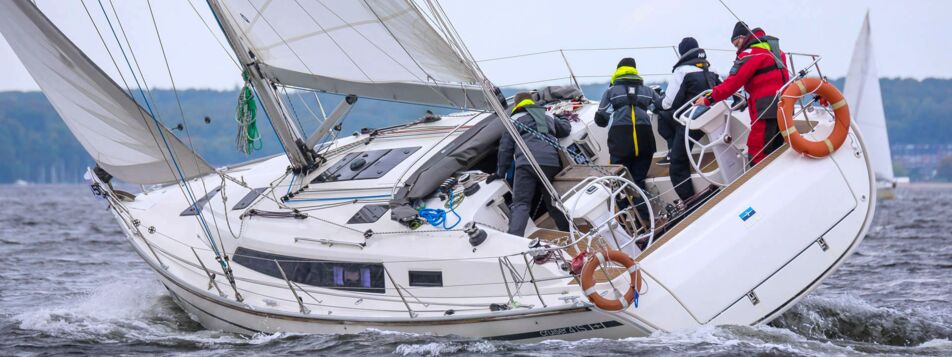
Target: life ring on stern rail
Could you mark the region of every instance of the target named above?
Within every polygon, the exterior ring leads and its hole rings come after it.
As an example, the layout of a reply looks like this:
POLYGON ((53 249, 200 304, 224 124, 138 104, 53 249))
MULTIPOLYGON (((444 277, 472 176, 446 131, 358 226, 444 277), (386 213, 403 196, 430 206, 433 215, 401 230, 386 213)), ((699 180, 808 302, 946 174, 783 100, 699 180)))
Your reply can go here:
POLYGON ((850 128, 850 115, 847 103, 842 93, 831 83, 816 77, 810 77, 798 80, 786 88, 781 97, 777 118, 780 134, 785 137, 795 151, 814 158, 826 157, 834 152, 844 143, 850 128), (813 92, 830 104, 833 110, 835 119, 834 128, 831 134, 821 141, 814 141, 804 138, 797 130, 793 121, 794 105, 802 96, 813 92))
POLYGON ((610 250, 594 254, 584 266, 581 273, 581 286, 583 292, 592 303, 597 307, 603 310, 612 311, 620 311, 629 307, 634 300, 636 289, 640 291, 642 284, 642 279, 640 269, 640 265, 626 253, 616 250, 610 250), (602 264, 612 262, 623 265, 626 269, 630 276, 630 282, 629 287, 623 297, 613 300, 607 299, 600 294, 595 289, 594 271, 602 264))

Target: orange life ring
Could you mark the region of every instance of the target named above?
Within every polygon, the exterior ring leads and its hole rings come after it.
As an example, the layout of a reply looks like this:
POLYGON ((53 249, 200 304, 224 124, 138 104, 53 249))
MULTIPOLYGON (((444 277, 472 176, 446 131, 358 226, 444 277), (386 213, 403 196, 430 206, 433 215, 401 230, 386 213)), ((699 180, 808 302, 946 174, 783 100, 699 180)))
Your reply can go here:
POLYGON ((832 154, 844 143, 850 128, 850 115, 848 106, 842 93, 830 83, 819 78, 811 77, 797 80, 784 91, 778 107, 778 113, 777 120, 780 133, 790 144, 795 151, 814 158, 821 158, 832 154), (797 130, 793 121, 794 105, 802 96, 810 93, 815 93, 829 103, 834 112, 835 122, 833 131, 829 136, 821 141, 814 141, 804 138, 797 130))
POLYGON ((603 253, 595 253, 584 266, 581 273, 581 286, 584 293, 593 304, 602 310, 613 311, 617 311, 624 310, 633 303, 636 290, 641 290, 642 279, 639 265, 629 256, 623 252, 616 250, 610 250, 603 253), (630 275, 630 284, 628 289, 622 298, 614 300, 607 299, 594 290, 595 284, 594 273, 597 267, 604 263, 613 262, 618 263, 624 266, 630 275))

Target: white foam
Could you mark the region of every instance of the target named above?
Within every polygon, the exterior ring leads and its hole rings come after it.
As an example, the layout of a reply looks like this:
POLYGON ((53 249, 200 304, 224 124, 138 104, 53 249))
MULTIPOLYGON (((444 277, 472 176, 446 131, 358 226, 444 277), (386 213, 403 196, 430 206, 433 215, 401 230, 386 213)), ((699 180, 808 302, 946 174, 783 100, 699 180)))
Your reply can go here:
POLYGON ((22 329, 40 331, 46 334, 71 339, 88 339, 103 342, 126 342, 130 341, 153 342, 187 342, 203 345, 231 344, 250 345, 262 344, 292 335, 283 333, 267 334, 260 333, 248 337, 223 332, 206 330, 191 331, 181 329, 185 316, 167 300, 163 300, 165 291, 159 283, 150 279, 129 279, 115 281, 99 287, 89 294, 58 306, 39 306, 34 310, 25 311, 13 317, 22 329))
POLYGON ((921 344, 917 347, 928 348, 952 348, 952 342, 948 339, 932 339, 921 344))
POLYGON ((401 344, 395 349, 394 354, 399 354, 405 356, 415 355, 432 356, 439 356, 443 354, 449 354, 464 351, 474 353, 493 353, 497 351, 496 346, 488 341, 476 341, 471 343, 437 342, 422 344, 401 344))

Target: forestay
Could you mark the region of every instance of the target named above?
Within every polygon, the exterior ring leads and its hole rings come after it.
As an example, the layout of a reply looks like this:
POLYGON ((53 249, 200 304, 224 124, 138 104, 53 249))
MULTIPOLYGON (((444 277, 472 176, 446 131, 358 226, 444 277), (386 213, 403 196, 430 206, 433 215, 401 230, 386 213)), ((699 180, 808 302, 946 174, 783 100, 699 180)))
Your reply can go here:
POLYGON ((868 12, 856 42, 844 89, 845 97, 862 132, 874 170, 878 179, 889 181, 894 181, 894 177, 886 124, 881 92, 872 43, 868 12))
POLYGON ((101 167, 119 179, 136 184, 157 184, 177 181, 179 177, 170 160, 168 148, 172 148, 186 178, 214 172, 213 168, 162 126, 153 121, 152 117, 91 61, 29 0, 0 1, 0 31, 73 134, 101 167))
POLYGON ((255 56, 264 75, 282 85, 336 93, 409 102, 448 105, 459 107, 484 108, 488 106, 473 74, 461 58, 427 20, 426 16, 413 2, 401 0, 330 1, 326 0, 298 1, 247 0, 227 2, 219 1, 244 43, 255 56))

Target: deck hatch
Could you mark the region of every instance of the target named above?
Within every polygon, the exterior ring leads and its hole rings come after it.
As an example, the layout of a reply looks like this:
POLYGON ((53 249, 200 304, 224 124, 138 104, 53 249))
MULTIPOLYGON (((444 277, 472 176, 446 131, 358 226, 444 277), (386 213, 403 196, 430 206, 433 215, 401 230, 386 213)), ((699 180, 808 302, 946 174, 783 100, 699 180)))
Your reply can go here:
POLYGON ((348 220, 346 224, 367 224, 377 222, 389 209, 389 204, 377 204, 375 205, 365 205, 348 220))
POLYGON ((257 188, 251 190, 236 204, 232 208, 232 210, 239 210, 244 209, 250 206, 268 187, 263 187, 257 188))
POLYGON ((201 210, 208 202, 212 198, 221 190, 221 186, 220 186, 213 189, 200 199, 196 201, 194 206, 191 205, 184 210, 184 211, 180 213, 180 216, 193 216, 198 214, 201 210))
POLYGON ((276 267, 278 263, 287 275, 288 280, 302 284, 320 287, 351 291, 375 293, 385 293, 385 277, 383 264, 366 262, 350 262, 328 261, 280 255, 262 252, 250 249, 239 247, 233 255, 233 262, 260 273, 283 280, 280 269, 276 267))
POLYGON ((402 148, 384 149, 350 153, 346 155, 337 162, 315 178, 311 183, 318 183, 370 179, 374 179, 379 178, 385 175, 391 170, 421 148, 419 147, 404 147, 402 148))

